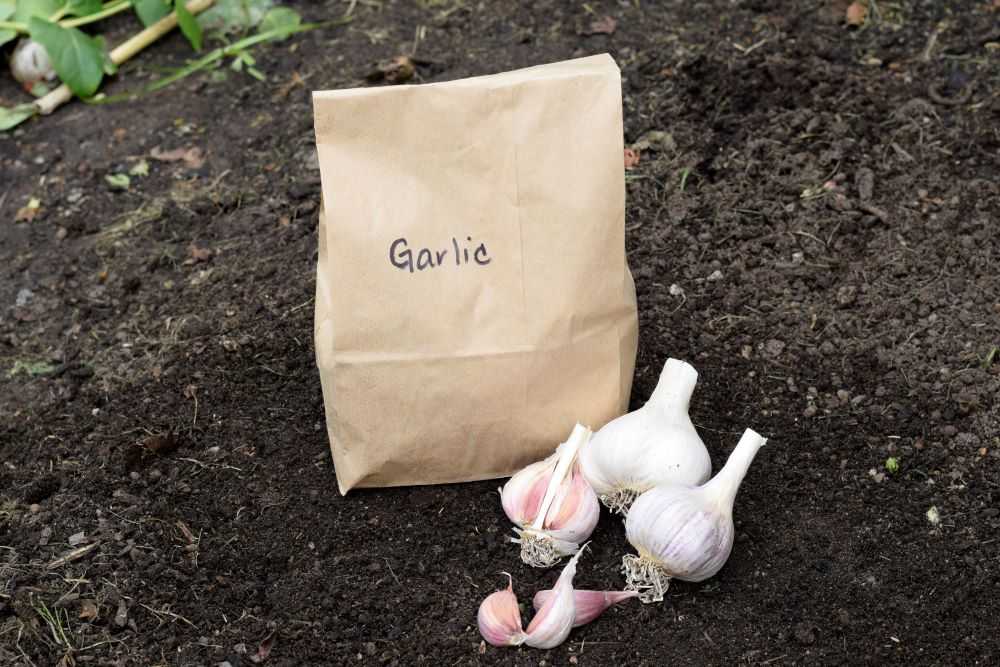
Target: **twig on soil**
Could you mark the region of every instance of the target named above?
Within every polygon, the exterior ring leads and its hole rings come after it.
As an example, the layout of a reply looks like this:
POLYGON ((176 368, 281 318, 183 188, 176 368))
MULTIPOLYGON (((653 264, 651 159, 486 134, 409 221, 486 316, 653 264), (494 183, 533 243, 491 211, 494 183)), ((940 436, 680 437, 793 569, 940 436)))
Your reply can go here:
POLYGON ((765 38, 752 45, 748 47, 744 47, 734 42, 731 45, 740 51, 743 56, 745 56, 749 54, 753 51, 767 43, 771 38, 765 38))
MULTIPOLYGON (((111 51, 109 55, 111 61, 116 65, 122 64, 172 30, 177 26, 177 15, 175 11, 171 13, 135 35, 111 51)), ((38 100, 34 104, 37 111, 43 115, 47 115, 73 98, 73 93, 66 84, 62 84, 38 100)), ((191 15, 197 15, 212 5, 215 0, 192 0, 186 6, 191 15)))
POLYGON ((98 547, 101 542, 97 541, 90 544, 80 547, 69 552, 58 558, 47 565, 47 569, 56 569, 66 564, 80 559, 98 547))
POLYGON ((869 203, 863 202, 858 204, 858 209, 874 216, 884 223, 888 222, 888 213, 882 209, 869 203))
POLYGON ((179 620, 187 624, 196 630, 199 628, 193 623, 184 617, 172 612, 168 610, 156 610, 142 603, 139 603, 140 606, 148 610, 159 618, 162 615, 169 616, 177 620, 179 620))
POLYGON ((935 27, 930 36, 920 59, 925 62, 930 62, 931 58, 931 54, 936 45, 941 29, 941 24, 935 25, 935 27))
POLYGON ((829 245, 821 239, 814 235, 808 232, 798 230, 798 231, 789 232, 794 235, 800 235, 811 239, 825 246, 829 245))
POLYGON ((945 106, 960 106, 968 102, 972 95, 973 89, 973 85, 967 85, 960 93, 953 97, 944 96, 940 91, 941 86, 937 84, 931 84, 928 88, 928 97, 935 103, 945 106))
POLYGON ((398 585, 402 586, 401 582, 393 570, 390 563, 388 559, 383 557, 386 563, 390 573, 398 585))

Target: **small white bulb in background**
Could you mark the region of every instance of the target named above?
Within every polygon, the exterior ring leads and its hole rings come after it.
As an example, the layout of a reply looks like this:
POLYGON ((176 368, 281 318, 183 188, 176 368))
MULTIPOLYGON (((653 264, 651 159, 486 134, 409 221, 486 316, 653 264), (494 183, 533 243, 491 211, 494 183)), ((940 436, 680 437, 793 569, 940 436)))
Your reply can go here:
POLYGON ((42 81, 51 81, 57 76, 53 68, 48 53, 41 44, 33 40, 26 38, 20 41, 15 48, 10 61, 10 69, 13 77, 27 89, 42 81))
POLYGON ((581 450, 580 459, 583 474, 601 500, 612 510, 625 514, 637 496, 658 485, 668 483, 695 485, 705 482, 711 476, 711 459, 688 414, 689 405, 699 374, 690 364, 676 359, 668 359, 662 370, 655 390, 642 408, 614 419, 599 430, 581 450))
POLYGON ((622 568, 626 576, 627 589, 639 591, 642 602, 661 601, 671 578, 697 583, 716 574, 729 558, 734 540, 733 505, 741 483, 755 456, 767 440, 751 429, 747 429, 721 471, 707 483, 697 487, 674 484, 660 485, 641 495, 633 504, 626 521, 626 538, 639 555, 625 555, 622 568))

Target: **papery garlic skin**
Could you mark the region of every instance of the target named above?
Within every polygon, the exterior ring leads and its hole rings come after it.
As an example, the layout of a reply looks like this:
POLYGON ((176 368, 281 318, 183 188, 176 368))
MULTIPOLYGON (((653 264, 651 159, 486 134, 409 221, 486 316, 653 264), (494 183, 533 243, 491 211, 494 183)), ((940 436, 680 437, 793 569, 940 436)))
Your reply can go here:
POLYGON ((562 644, 568 636, 574 625, 576 610, 573 583, 579 558, 583 553, 583 547, 566 565, 562 571, 546 602, 540 607, 526 630, 524 643, 532 648, 550 649, 562 644))
POLYGON ((734 539, 732 509, 740 485, 752 460, 767 440, 751 429, 747 429, 721 471, 713 479, 699 487, 671 484, 659 486, 641 495, 633 504, 626 521, 626 536, 639 555, 625 555, 622 568, 626 575, 627 589, 639 591, 642 602, 661 601, 671 578, 697 583, 715 575, 730 557, 734 539))
POLYGON ((584 478, 576 461, 579 450, 591 436, 590 430, 578 423, 567 441, 561 444, 553 455, 542 461, 530 465, 513 476, 501 490, 501 500, 505 513, 517 526, 518 538, 513 541, 521 544, 521 555, 524 562, 535 567, 547 567, 577 552, 579 544, 588 538, 596 526, 599 516, 599 500, 584 478))
POLYGON ((52 80, 57 76, 53 68, 48 53, 41 44, 33 40, 25 38, 20 41, 15 48, 10 61, 10 69, 13 76, 16 80, 28 88, 43 80, 52 80))
MULTIPOLYGON (((638 591, 607 591, 585 590, 574 590, 575 613, 573 627, 578 627, 586 624, 596 619, 607 609, 626 600, 639 596, 638 591)), ((550 598, 554 593, 553 589, 539 591, 533 598, 533 607, 538 611, 550 598)))
POLYGON ((579 454, 583 474, 601 500, 612 510, 626 514, 630 505, 638 495, 660 484, 673 483, 698 486, 711 476, 711 459, 688 414, 689 403, 699 374, 690 364, 676 359, 668 359, 662 370, 654 392, 642 408, 612 420, 594 435, 579 454))
POLYGON ((495 646, 515 646, 524 643, 525 637, 522 625, 517 599, 513 592, 511 575, 507 574, 508 578, 508 587, 497 591, 488 596, 480 605, 477 616, 477 622, 480 633, 487 642, 495 646))

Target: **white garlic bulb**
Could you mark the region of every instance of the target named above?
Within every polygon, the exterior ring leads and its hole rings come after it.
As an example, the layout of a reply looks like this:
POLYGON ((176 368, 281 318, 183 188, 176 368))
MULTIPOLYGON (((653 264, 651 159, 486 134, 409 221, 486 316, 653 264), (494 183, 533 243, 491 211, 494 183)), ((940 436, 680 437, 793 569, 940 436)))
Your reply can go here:
POLYGON ((29 89, 36 83, 45 80, 53 80, 56 76, 47 52, 41 44, 33 40, 25 38, 18 43, 11 57, 10 64, 11 73, 15 79, 29 89))
POLYGON ((694 485, 703 483, 711 474, 711 463, 708 452, 688 415, 689 402, 699 375, 691 365, 676 359, 668 359, 662 370, 655 390, 643 408, 614 419, 598 431, 582 449, 580 459, 583 474, 601 500, 611 509, 624 514, 638 495, 660 484, 671 483, 694 485))
POLYGON ((514 542, 520 543, 522 560, 527 564, 538 567, 549 567, 565 557, 576 553, 580 544, 593 532, 599 517, 599 503, 594 492, 584 478, 576 461, 580 447, 589 439, 591 431, 578 423, 568 440, 559 446, 554 454, 542 461, 530 465, 513 476, 500 491, 503 508, 509 519, 516 524, 518 537, 514 542))
POLYGON ((732 509, 740 485, 753 459, 767 440, 751 429, 747 429, 721 471, 707 483, 697 487, 674 484, 661 485, 641 495, 633 504, 626 521, 626 538, 639 554, 624 556, 622 568, 626 576, 626 589, 639 591, 642 602, 661 601, 671 578, 697 582, 715 575, 726 562, 732 550, 734 535, 732 509))
POLYGON ((531 647, 546 649, 553 648, 564 642, 575 625, 576 615, 576 598, 573 584, 578 560, 583 552, 584 545, 563 569, 553 589, 549 591, 526 630, 522 630, 520 613, 510 577, 508 587, 493 593, 481 603, 477 616, 478 628, 484 639, 494 646, 514 646, 525 644, 531 647))

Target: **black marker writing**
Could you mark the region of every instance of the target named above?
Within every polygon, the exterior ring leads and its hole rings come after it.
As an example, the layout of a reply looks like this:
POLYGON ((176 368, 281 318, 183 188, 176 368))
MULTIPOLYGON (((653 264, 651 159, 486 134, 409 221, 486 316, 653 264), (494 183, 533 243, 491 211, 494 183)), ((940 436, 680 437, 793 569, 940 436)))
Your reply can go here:
MULTIPOLYGON (((482 266, 488 265, 492 261, 485 243, 480 243, 471 249, 467 246, 462 247, 456 237, 451 239, 452 248, 435 249, 427 248, 420 248, 415 250, 410 248, 406 237, 400 237, 391 243, 389 249, 389 262, 397 268, 411 273, 443 266, 450 252, 453 256, 456 266, 473 263, 482 266)), ((472 243, 472 237, 466 237, 468 242, 472 243)))

